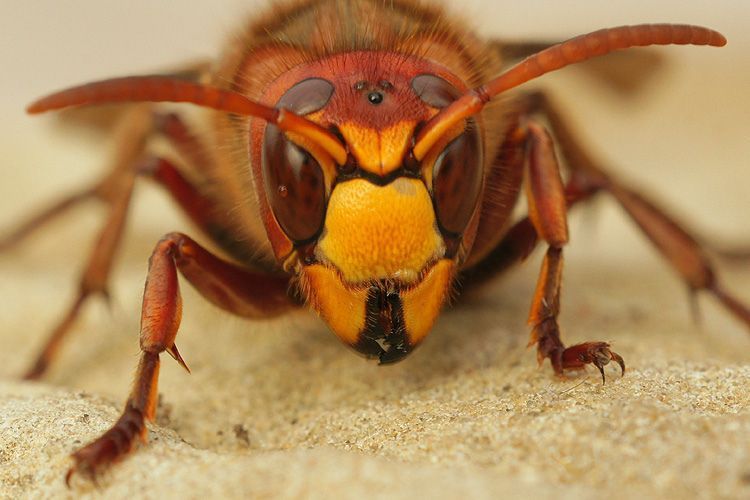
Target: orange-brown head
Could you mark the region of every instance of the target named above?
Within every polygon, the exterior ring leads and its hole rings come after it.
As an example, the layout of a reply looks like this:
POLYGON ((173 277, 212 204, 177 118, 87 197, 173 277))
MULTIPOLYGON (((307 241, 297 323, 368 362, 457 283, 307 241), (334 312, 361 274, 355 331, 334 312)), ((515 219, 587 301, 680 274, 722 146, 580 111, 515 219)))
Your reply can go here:
POLYGON ((288 72, 270 86, 265 98, 335 133, 347 150, 347 159, 341 164, 310 140, 259 120, 251 128, 256 184, 266 227, 277 258, 298 275, 300 286, 310 305, 321 315, 341 340, 367 355, 388 363, 403 358, 426 336, 450 292, 455 272, 469 248, 483 180, 483 147, 480 129, 472 119, 455 127, 419 162, 410 154, 418 128, 467 90, 463 83, 444 68, 412 56, 374 51, 337 54, 288 72))
POLYGON ((255 188, 268 237, 277 258, 289 270, 296 272, 304 295, 342 340, 364 353, 388 363, 403 358, 426 336, 448 295, 457 268, 470 249, 477 227, 478 204, 484 184, 483 140, 476 116, 493 97, 549 72, 617 50, 635 46, 678 44, 723 46, 727 41, 716 31, 690 25, 637 25, 600 30, 551 46, 531 56, 481 86, 471 89, 445 68, 421 57, 388 51, 339 52, 288 70, 267 87, 263 100, 272 106, 251 100, 242 93, 169 76, 128 77, 91 83, 54 93, 31 104, 27 111, 36 113, 73 106, 129 101, 187 102, 240 116, 257 117, 250 125, 250 153, 255 188))

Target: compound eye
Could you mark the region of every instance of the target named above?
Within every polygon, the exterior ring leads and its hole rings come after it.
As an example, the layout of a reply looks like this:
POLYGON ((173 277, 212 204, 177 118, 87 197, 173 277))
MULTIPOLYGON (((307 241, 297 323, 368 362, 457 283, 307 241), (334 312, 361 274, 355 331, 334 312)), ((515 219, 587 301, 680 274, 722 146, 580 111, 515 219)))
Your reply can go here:
POLYGON ((435 108, 444 108, 461 96, 461 92, 446 80, 435 75, 429 74, 423 74, 415 77, 411 83, 412 88, 419 98, 428 105, 435 108))
MULTIPOLYGON (((267 125, 265 133, 262 160, 263 181, 270 207, 285 234, 295 243, 307 242, 317 236, 323 224, 325 212, 325 185, 323 172, 317 160, 309 153, 288 140, 283 132, 273 125, 267 125)), ((302 115, 314 112, 326 105, 333 92, 333 85, 327 80, 312 78, 298 83, 286 92, 278 102, 277 107, 288 109, 302 115)))
POLYGON ((469 120, 466 131, 448 144, 438 157, 433 168, 433 196, 438 220, 441 230, 453 236, 460 236, 464 231, 476 209, 483 180, 481 140, 476 127, 473 122, 469 120))
POLYGON ((318 162, 307 152, 290 142, 277 127, 269 125, 266 130, 263 160, 265 188, 271 208, 282 229, 290 239, 297 243, 309 240, 316 236, 322 226, 325 212, 325 184, 322 170, 318 162))

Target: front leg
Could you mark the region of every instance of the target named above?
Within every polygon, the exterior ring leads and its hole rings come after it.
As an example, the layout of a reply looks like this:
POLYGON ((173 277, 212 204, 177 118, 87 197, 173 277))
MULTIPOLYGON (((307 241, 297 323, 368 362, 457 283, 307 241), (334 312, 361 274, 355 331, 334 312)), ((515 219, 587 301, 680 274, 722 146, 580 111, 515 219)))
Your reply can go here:
POLYGON ((216 305, 236 315, 253 318, 274 316, 293 306, 287 295, 288 278, 266 275, 252 272, 216 257, 186 236, 179 233, 170 233, 158 243, 151 256, 143 300, 140 333, 141 357, 132 389, 120 418, 107 432, 72 455, 75 463, 66 475, 66 482, 79 471, 93 478, 99 470, 128 455, 138 439, 145 441, 147 434, 145 420, 152 421, 155 415, 160 354, 165 351, 187 369, 186 365, 174 343, 181 319, 182 304, 177 273, 178 269, 203 296, 216 305))
POLYGON ((537 344, 537 357, 541 364, 548 357, 556 374, 563 375, 564 371, 584 368, 586 364, 592 364, 598 368, 604 381, 603 366, 614 360, 619 364, 624 375, 625 367, 623 359, 611 350, 606 342, 587 342, 566 348, 561 340, 557 318, 560 311, 560 297, 563 263, 562 247, 568 243, 567 210, 566 191, 561 180, 559 167, 551 137, 540 125, 530 121, 523 125, 526 135, 525 174, 526 193, 529 206, 529 219, 539 237, 548 243, 548 250, 544 258, 528 321, 532 329, 529 345, 537 344))

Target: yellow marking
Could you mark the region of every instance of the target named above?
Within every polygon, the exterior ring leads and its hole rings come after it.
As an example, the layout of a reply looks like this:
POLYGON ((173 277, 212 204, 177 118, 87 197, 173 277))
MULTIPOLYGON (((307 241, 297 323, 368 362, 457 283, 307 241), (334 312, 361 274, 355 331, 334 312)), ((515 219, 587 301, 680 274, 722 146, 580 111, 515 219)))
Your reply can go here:
POLYGON ((323 171, 327 189, 329 189, 337 173, 337 167, 334 159, 319 145, 305 136, 292 132, 286 132, 286 136, 289 140, 309 153, 318 161, 323 171))
POLYGON ((345 343, 353 345, 358 341, 360 332, 364 329, 366 316, 365 309, 368 291, 367 287, 357 288, 346 287, 335 270, 317 264, 303 267, 301 273, 302 287, 306 294, 308 302, 327 323, 334 333, 345 343))
POLYGON ((421 161, 442 136, 458 124, 479 112, 483 108, 484 104, 477 96, 467 93, 447 107, 442 110, 428 122, 414 145, 413 152, 416 159, 421 161))
POLYGON ((411 289, 401 293, 405 325, 409 341, 412 346, 419 344, 431 330, 432 326, 448 296, 454 272, 454 262, 447 259, 442 259, 430 270, 421 282, 411 289))
POLYGON ((454 127, 443 135, 428 152, 421 162, 421 168, 423 177, 427 186, 433 186, 433 176, 435 163, 437 159, 442 153, 444 149, 466 129, 465 124, 461 123, 454 127))
POLYGON ((339 128, 349 147, 360 167, 369 172, 378 175, 385 175, 397 169, 401 166, 411 140, 416 123, 412 121, 404 121, 384 129, 378 129, 366 128, 353 123, 342 123, 339 128))
POLYGON ((345 164, 347 157, 347 152, 345 148, 333 134, 307 118, 302 117, 286 110, 282 108, 279 112, 278 119, 276 123, 281 129, 287 132, 293 132, 308 138, 318 145, 340 165, 345 164))
POLYGON ((321 261, 331 263, 340 271, 348 283, 359 283, 381 279, 394 279, 406 283, 414 282, 428 263, 444 254, 444 243, 436 228, 435 216, 431 199, 423 183, 419 180, 401 177, 385 186, 378 186, 363 179, 356 179, 337 184, 330 197, 323 236, 316 249, 316 255, 321 261))

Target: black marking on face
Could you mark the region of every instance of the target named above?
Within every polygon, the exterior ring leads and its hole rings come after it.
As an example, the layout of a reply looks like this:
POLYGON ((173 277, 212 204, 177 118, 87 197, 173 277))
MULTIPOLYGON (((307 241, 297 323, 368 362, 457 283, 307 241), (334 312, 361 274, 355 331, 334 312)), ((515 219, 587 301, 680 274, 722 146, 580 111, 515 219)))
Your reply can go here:
POLYGON ((366 306, 366 315, 365 328, 360 334, 358 342, 354 345, 355 349, 369 357, 378 357, 380 364, 390 364, 401 360, 411 352, 412 348, 408 340, 404 319, 402 302, 398 292, 389 292, 378 286, 372 286, 369 291, 366 306))

